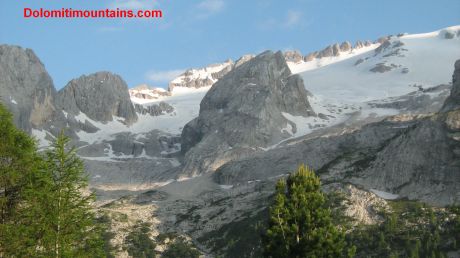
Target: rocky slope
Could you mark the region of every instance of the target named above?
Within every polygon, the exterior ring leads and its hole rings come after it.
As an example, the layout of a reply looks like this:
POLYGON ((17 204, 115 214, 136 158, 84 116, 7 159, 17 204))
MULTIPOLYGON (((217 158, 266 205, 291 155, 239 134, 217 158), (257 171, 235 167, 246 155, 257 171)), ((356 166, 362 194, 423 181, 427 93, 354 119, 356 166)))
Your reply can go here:
POLYGON ((295 124, 286 119, 283 113, 305 117, 316 116, 307 99, 309 93, 305 89, 302 79, 298 76, 292 75, 281 53, 265 52, 242 65, 226 75, 214 85, 201 102, 199 117, 187 124, 182 133, 182 151, 186 154, 185 158, 186 162, 184 170, 189 175, 196 175, 214 170, 224 162, 250 151, 254 147, 267 147, 291 136, 290 132, 296 132, 295 124))
MULTIPOLYGON (((277 176, 293 170, 300 163, 308 164, 318 171, 325 182, 349 182, 368 189, 377 189, 397 194, 401 197, 406 197, 443 205, 457 203, 460 198, 460 162, 460 143, 459 139, 460 128, 459 124, 460 112, 457 99, 451 97, 445 104, 453 108, 444 107, 441 113, 424 115, 405 115, 395 116, 378 123, 370 124, 356 131, 331 134, 318 138, 307 137, 292 142, 283 147, 249 156, 241 160, 228 163, 218 169, 215 175, 216 181, 220 184, 230 185, 277 176)), ((455 76, 451 95, 456 94, 460 86, 455 76)), ((459 69, 457 60, 454 74, 458 74, 459 69)))
POLYGON ((17 126, 29 132, 34 127, 40 126, 50 119, 55 110, 54 101, 56 97, 56 92, 51 78, 42 63, 31 49, 24 49, 20 47, 7 45, 0 45, 0 97, 2 102, 10 109, 14 116, 14 121, 17 126))

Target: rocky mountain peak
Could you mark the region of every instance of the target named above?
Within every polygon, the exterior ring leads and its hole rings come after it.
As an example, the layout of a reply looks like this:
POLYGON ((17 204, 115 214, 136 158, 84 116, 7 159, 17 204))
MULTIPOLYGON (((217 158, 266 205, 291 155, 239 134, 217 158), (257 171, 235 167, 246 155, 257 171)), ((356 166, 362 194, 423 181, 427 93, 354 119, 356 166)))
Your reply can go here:
POLYGON ((295 50, 286 51, 284 52, 284 56, 286 60, 286 61, 291 62, 297 63, 302 61, 304 59, 302 55, 299 51, 295 50))
POLYGON ((98 72, 90 75, 85 75, 71 81, 62 89, 58 93, 58 104, 60 108, 73 115, 77 115, 81 112, 85 114, 90 118, 96 121, 105 122, 113 121, 114 116, 124 118, 127 125, 131 124, 137 120, 137 116, 130 98, 128 91, 128 87, 124 80, 119 76, 108 72, 98 72))
POLYGON ((286 128, 291 128, 294 133, 296 129, 296 125, 284 117, 283 112, 295 116, 302 116, 306 117, 315 115, 307 99, 308 93, 305 89, 301 76, 291 74, 282 52, 275 53, 268 51, 261 54, 235 69, 219 80, 209 91, 201 102, 199 117, 187 124, 182 133, 182 150, 186 153, 186 167, 184 171, 191 174, 211 171, 220 165, 225 160, 229 160, 253 147, 267 147, 292 136, 286 128))
POLYGON ((308 54, 304 56, 298 51, 288 51, 284 52, 284 54, 286 61, 292 63, 309 62, 318 59, 330 57, 335 57, 339 56, 343 54, 347 54, 355 50, 370 46, 373 44, 369 41, 357 41, 354 46, 348 41, 345 41, 340 44, 336 43, 328 46, 320 51, 315 51, 308 54))
POLYGON ((352 50, 352 46, 350 42, 347 41, 343 42, 340 46, 340 51, 343 52, 348 52, 352 50))
POLYGON ((18 46, 4 45, 0 45, 0 97, 2 102, 5 103, 14 116, 14 121, 17 126, 27 131, 34 127, 39 127, 45 123, 52 115, 55 109, 54 104, 54 100, 56 93, 52 80, 41 61, 31 49, 24 49, 18 46))

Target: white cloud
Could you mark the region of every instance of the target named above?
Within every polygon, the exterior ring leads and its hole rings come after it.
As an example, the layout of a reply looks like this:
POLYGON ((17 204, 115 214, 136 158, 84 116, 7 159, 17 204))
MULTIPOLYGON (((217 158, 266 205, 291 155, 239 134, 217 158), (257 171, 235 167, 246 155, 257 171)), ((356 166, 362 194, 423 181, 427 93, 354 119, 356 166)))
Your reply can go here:
POLYGON ((157 6, 157 1, 149 0, 115 0, 109 4, 109 7, 113 9, 119 8, 120 9, 130 9, 134 10, 147 9, 152 9, 157 6))
POLYGON ((147 72, 145 76, 147 80, 148 80, 154 83, 168 83, 183 73, 186 70, 178 69, 177 70, 173 70, 159 71, 154 70, 147 72))
POLYGON ((292 10, 288 11, 286 19, 284 23, 284 26, 287 27, 292 27, 300 23, 302 17, 302 13, 298 11, 295 11, 292 10))
POLYGON ((265 30, 276 29, 288 29, 293 28, 299 26, 305 26, 309 24, 304 21, 302 12, 293 10, 289 10, 284 18, 274 19, 276 18, 271 18, 266 20, 262 22, 257 25, 259 29, 265 30))
POLYGON ((223 10, 225 5, 225 2, 222 0, 202 0, 197 6, 197 7, 201 12, 200 16, 206 17, 217 13, 223 10))

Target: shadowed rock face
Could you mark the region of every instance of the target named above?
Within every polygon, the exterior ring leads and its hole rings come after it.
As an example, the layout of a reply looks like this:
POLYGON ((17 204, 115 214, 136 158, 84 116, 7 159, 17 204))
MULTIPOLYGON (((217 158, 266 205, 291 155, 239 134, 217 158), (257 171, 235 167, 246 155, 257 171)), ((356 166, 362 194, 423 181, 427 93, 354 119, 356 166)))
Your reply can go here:
POLYGON ((446 101, 442 109, 444 112, 457 109, 460 109, 460 60, 457 60, 455 64, 455 68, 452 81, 453 84, 451 94, 446 101))
POLYGON ((125 118, 125 124, 131 124, 137 120, 137 116, 129 95, 128 88, 126 84, 120 76, 107 72, 99 72, 86 76, 82 76, 69 82, 66 87, 58 92, 58 106, 70 114, 77 115, 81 112, 86 114, 90 118, 96 121, 107 122, 112 121, 114 116, 125 118))
POLYGON ((52 80, 46 71, 44 66, 32 50, 10 45, 0 45, 0 97, 2 101, 14 115, 14 121, 17 126, 26 131, 30 131, 32 127, 39 127, 51 117, 55 109, 54 102, 56 92, 54 88, 52 80))
POLYGON ((295 132, 295 124, 289 121, 283 116, 283 112, 296 116, 310 116, 315 115, 307 99, 308 93, 305 89, 301 76, 291 74, 282 53, 265 52, 237 68, 218 81, 210 90, 202 101, 200 107, 200 116, 185 126, 182 135, 182 149, 184 153, 188 151, 186 158, 186 167, 184 171, 211 171, 225 162, 231 160, 254 147, 267 147, 291 136, 290 134, 282 130, 290 125, 295 132))

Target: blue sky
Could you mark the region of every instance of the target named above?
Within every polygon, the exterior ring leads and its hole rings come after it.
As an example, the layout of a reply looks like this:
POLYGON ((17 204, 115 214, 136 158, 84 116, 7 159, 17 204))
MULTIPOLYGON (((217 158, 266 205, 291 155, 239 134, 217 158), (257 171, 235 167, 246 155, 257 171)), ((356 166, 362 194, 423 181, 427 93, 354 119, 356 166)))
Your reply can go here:
POLYGON ((403 32, 415 33, 432 31, 445 27, 460 24, 460 0, 388 0, 382 1, 358 0, 155 0, 0 0, 0 44, 12 44, 33 49, 45 65, 54 80, 57 89, 62 88, 68 81, 81 75, 103 70, 120 74, 127 82, 130 87, 143 83, 155 86, 166 86, 170 77, 186 69, 223 61, 229 58, 234 60, 246 53, 259 53, 267 49, 275 50, 298 49, 305 54, 336 42, 375 39, 381 36, 403 32), (93 9, 130 6, 162 9, 165 17, 161 20, 121 19, 24 19, 23 7, 57 9, 65 7, 76 9, 93 9))

